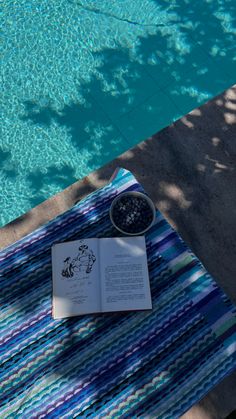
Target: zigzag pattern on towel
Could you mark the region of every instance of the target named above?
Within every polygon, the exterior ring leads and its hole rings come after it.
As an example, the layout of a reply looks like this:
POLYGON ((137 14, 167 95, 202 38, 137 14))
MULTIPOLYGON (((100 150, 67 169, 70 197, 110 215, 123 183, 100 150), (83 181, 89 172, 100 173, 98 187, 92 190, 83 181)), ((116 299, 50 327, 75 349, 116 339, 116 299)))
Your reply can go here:
POLYGON ((0 327, 1 392, 0 399, 0 416, 6 418, 59 418, 83 417, 106 418, 122 417, 129 418, 145 416, 163 418, 178 417, 236 367, 236 322, 235 309, 226 296, 183 241, 167 222, 161 213, 157 210, 156 222, 146 235, 146 241, 153 308, 152 312, 132 312, 125 314, 116 313, 109 315, 76 317, 71 319, 53 320, 51 316, 51 247, 53 243, 93 236, 101 237, 118 235, 109 221, 109 209, 113 198, 121 192, 128 190, 144 190, 129 171, 121 169, 109 184, 85 198, 71 209, 19 241, 0 252, 0 278, 1 294, 0 327))

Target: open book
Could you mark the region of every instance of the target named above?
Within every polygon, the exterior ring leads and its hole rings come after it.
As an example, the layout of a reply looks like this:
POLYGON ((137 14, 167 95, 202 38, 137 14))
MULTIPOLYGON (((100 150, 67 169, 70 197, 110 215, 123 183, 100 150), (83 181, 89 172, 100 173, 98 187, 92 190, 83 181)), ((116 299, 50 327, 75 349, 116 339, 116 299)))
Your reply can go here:
POLYGON ((144 310, 152 308, 147 262, 145 238, 141 236, 137 237, 90 239, 86 239, 56 244, 52 248, 53 292, 53 318, 61 318, 91 313, 107 312, 131 310, 144 310))

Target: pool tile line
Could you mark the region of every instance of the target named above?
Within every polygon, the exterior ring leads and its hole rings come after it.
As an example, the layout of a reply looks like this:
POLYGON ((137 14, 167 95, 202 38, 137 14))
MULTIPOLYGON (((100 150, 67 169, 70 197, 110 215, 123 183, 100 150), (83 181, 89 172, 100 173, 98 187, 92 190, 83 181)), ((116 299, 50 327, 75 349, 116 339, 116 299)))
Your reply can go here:
MULTIPOLYGON (((181 70, 180 78, 186 77, 190 74, 195 72, 198 71, 198 68, 192 68, 188 66, 183 64, 181 70)), ((168 87, 174 83, 178 83, 178 80, 173 78, 174 79, 170 79, 167 83, 158 83, 157 79, 150 73, 149 73, 150 75, 159 87, 162 90, 168 87)), ((163 66, 168 67, 167 63, 163 60, 163 66)), ((204 59, 204 55, 206 60, 207 57, 204 51, 203 55, 203 59, 204 59)), ((148 68, 146 71, 148 72, 148 68)))
POLYGON ((115 128, 119 133, 121 137, 129 147, 130 149, 130 144, 128 140, 124 134, 122 132, 119 127, 119 125, 117 125, 106 111, 102 108, 100 102, 95 98, 97 97, 93 96, 90 92, 90 94, 96 103, 102 111, 106 116, 110 122, 115 128))
MULTIPOLYGON (((142 71, 145 76, 150 79, 153 85, 152 89, 152 93, 137 101, 135 96, 135 99, 136 103, 128 110, 127 111, 119 112, 118 117, 117 115, 118 118, 130 112, 131 112, 140 105, 142 104, 154 95, 160 90, 159 84, 157 83, 155 79, 154 80, 143 66, 142 71)), ((97 103, 99 103, 101 109, 105 112, 107 116, 111 113, 107 110, 107 106, 101 101, 97 99, 97 95, 91 92, 90 93, 90 94, 97 103)), ((147 79, 143 80, 143 84, 145 85, 146 80, 147 79)), ((113 117, 110 118, 113 119, 113 117)))
MULTIPOLYGON (((201 80, 201 76, 195 75, 193 73, 193 77, 191 80, 193 90, 198 91, 197 96, 191 96, 191 92, 186 91, 186 93, 179 93, 178 99, 175 99, 172 93, 165 88, 163 90, 181 112, 182 116, 190 112, 197 107, 201 106, 205 103, 212 99, 212 86, 206 87, 202 87, 202 82, 204 86, 204 80, 201 80), (192 106, 186 106, 186 101, 192 102, 192 106), (202 89, 202 99, 201 97, 201 93, 198 89, 202 89), (182 100, 179 100, 180 96, 182 100)), ((218 73, 221 77, 222 81, 219 84, 217 91, 215 88, 215 96, 220 94, 229 86, 223 83, 223 79, 228 79, 224 77, 224 73, 218 69, 218 73)), ((168 90, 175 89, 179 90, 178 84, 172 84, 168 86, 168 90)), ((190 72, 188 76, 192 75, 190 72)))
MULTIPOLYGON (((136 142, 130 141, 129 137, 126 136, 125 132, 120 130, 119 124, 119 120, 130 116, 132 119, 132 115, 134 115, 137 111, 141 110, 144 105, 148 105, 151 100, 152 99, 160 93, 164 94, 164 95, 168 101, 169 99, 178 113, 181 113, 181 115, 178 115, 179 118, 182 116, 182 111, 177 107, 175 102, 166 94, 166 92, 159 88, 159 92, 156 92, 144 101, 138 105, 130 111, 124 114, 120 117, 118 119, 111 121, 114 123, 113 124, 126 139, 128 144, 133 147, 143 140, 145 140, 146 137, 141 138, 137 138, 136 142)), ((157 121, 156 129, 150 134, 152 135, 156 134, 156 132, 160 130, 158 122, 157 121)), ((169 121, 166 125, 167 126, 173 122, 178 118, 170 120, 169 121)), ((143 121, 145 121, 145 117, 144 115, 143 121)), ((164 127, 160 128, 163 129, 164 127)))
MULTIPOLYGON (((195 102, 191 108, 185 108, 178 104, 184 100, 181 101, 174 99, 172 95, 169 93, 168 89, 175 86, 175 83, 177 88, 179 81, 175 80, 177 81, 172 81, 166 85, 159 85, 159 89, 166 94, 169 98, 175 105, 181 113, 181 117, 182 116, 190 112, 195 108, 202 105, 212 98, 212 94, 209 95, 209 98, 197 102, 198 97, 194 98, 193 96, 193 101, 195 98, 195 102)), ((208 59, 211 64, 215 64, 213 57, 197 42, 189 35, 193 43, 198 45, 199 50, 201 50, 204 56, 208 59)), ((188 70, 184 74, 185 78, 193 75, 193 79, 197 80, 202 75, 198 75, 193 68, 188 70)), ((222 69, 222 66, 216 68, 217 72, 221 75, 223 80, 224 78, 226 81, 229 76, 230 78, 229 74, 222 69)), ((225 83, 219 91, 215 94, 219 94, 232 85, 231 81, 226 85, 225 83)), ((183 96, 182 97, 183 100, 183 96)))
MULTIPOLYGON (((189 30, 188 35, 193 43, 198 45, 199 47, 210 60, 215 64, 216 64, 215 59, 212 55, 211 53, 210 55, 209 49, 202 46, 199 40, 195 39, 190 31, 189 30)), ((218 69, 220 65, 220 67, 230 79, 232 76, 232 74, 228 73, 227 69, 223 68, 223 64, 221 63, 217 63, 218 69)), ((236 49, 235 45, 236 45, 236 44, 232 45, 232 49, 234 46, 235 50, 235 55, 236 53, 236 49)), ((230 87, 232 84, 232 83, 228 86, 230 87)), ((236 76, 235 78, 235 83, 236 81, 236 76)))
POLYGON ((167 126, 174 121, 181 117, 180 111, 169 97, 163 92, 159 90, 160 96, 162 96, 159 101, 156 94, 150 99, 146 101, 143 105, 138 107, 131 113, 124 115, 116 121, 116 127, 118 124, 123 134, 127 139, 132 147, 136 145, 145 139, 150 137, 160 130, 167 126), (139 132, 139 136, 137 139, 136 133, 139 132))
MULTIPOLYGON (((135 113, 137 111, 141 110, 141 107, 146 104, 159 93, 161 93, 169 100, 170 100, 173 106, 178 113, 177 118, 174 118, 168 121, 166 125, 167 126, 183 116, 183 112, 180 108, 172 98, 162 87, 158 86, 156 81, 157 90, 151 95, 128 111, 124 113, 116 118, 111 117, 109 113, 102 106, 95 96, 91 92, 90 94, 93 99, 97 104, 97 105, 102 111, 106 116, 111 123, 116 129, 119 133, 122 139, 124 139, 129 147, 133 147, 146 138, 137 138, 137 140, 133 141, 126 135, 125 131, 121 130, 119 124, 119 120, 130 115, 132 117, 135 113)), ((159 130, 158 121, 156 128, 149 136, 156 134, 159 130)), ((160 128, 163 129, 164 127, 160 128)))

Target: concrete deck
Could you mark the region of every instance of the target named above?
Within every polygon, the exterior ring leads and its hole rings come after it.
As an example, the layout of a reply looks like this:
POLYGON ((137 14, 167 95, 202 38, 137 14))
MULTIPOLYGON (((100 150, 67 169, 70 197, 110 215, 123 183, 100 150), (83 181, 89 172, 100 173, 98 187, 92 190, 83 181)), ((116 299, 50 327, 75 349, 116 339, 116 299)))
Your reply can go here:
MULTIPOLYGON (((203 263, 219 284, 236 304, 236 85, 203 106, 193 111, 175 123, 125 153, 110 163, 84 179, 72 185, 59 194, 41 204, 23 216, 12 222, 0 230, 0 248, 5 247, 69 208, 84 196, 107 183, 113 171, 118 165, 131 170, 144 187, 155 203, 203 263)), ((236 372, 227 378, 199 403, 183 416, 182 419, 213 419, 224 418, 236 408, 236 372)))

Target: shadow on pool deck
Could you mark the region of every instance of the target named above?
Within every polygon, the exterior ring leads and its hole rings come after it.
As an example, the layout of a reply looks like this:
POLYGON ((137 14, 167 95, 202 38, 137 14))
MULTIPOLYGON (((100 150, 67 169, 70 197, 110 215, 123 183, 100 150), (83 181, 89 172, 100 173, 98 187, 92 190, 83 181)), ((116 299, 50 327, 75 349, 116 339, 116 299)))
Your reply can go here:
MULTIPOLYGON (((153 199, 155 203, 231 298, 236 303, 236 263, 235 259, 236 247, 236 172, 236 145, 235 141, 236 129, 236 88, 235 86, 183 118, 127 152, 83 180, 72 185, 56 196, 38 206, 28 213, 3 228, 0 243, 2 247, 14 241, 67 209, 83 196, 106 183, 117 166, 121 166, 131 170, 153 199)), ((222 418, 229 414, 236 406, 235 402, 236 376, 235 374, 225 380, 200 403, 184 415, 184 419, 222 418)), ((73 320, 68 327, 69 333, 73 324, 73 320)))

